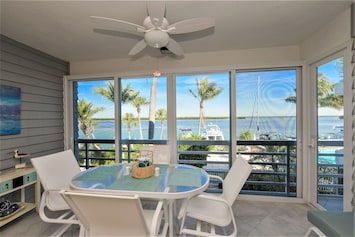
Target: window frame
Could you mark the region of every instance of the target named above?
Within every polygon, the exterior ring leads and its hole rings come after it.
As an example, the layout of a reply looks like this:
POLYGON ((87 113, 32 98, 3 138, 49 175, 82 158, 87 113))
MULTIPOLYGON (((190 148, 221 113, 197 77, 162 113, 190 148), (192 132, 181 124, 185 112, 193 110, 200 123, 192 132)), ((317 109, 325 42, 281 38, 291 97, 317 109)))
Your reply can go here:
MULTIPOLYGON (((299 68, 300 73, 297 73, 297 85, 300 86, 302 81, 302 64, 292 64, 287 66, 275 67, 270 66, 266 67, 255 67, 227 69, 194 70, 183 72, 169 72, 164 75, 167 77, 167 94, 169 95, 167 98, 167 107, 169 108, 167 112, 168 130, 168 142, 171 147, 171 154, 173 155, 177 154, 176 129, 176 90, 175 92, 176 74, 197 74, 203 72, 203 74, 214 73, 224 73, 228 72, 230 76, 230 85, 229 89, 230 99, 230 118, 236 118, 236 110, 235 106, 236 102, 236 93, 235 89, 236 81, 236 72, 244 70, 273 70, 289 68, 299 68)), ((64 134, 65 149, 73 149, 73 133, 72 122, 73 116, 72 109, 68 109, 72 106, 73 97, 71 94, 73 90, 71 82, 77 80, 111 79, 115 80, 115 87, 119 87, 119 83, 117 83, 121 77, 136 77, 134 78, 145 77, 150 74, 134 73, 114 73, 110 74, 64 76, 64 123, 65 125, 64 134)), ((236 119, 230 119, 230 127, 231 131, 230 138, 230 154, 236 154, 236 143, 237 139, 235 131, 236 129, 236 119)), ((302 167, 298 165, 297 172, 297 198, 302 198, 302 192, 304 184, 301 183, 302 179, 302 167)), ((115 136, 115 149, 119 154, 116 155, 116 161, 119 162, 121 158, 120 149, 121 144, 117 135, 117 139, 115 136)), ((120 131, 121 122, 117 120, 115 131, 118 135, 120 131)), ((114 112, 118 119, 121 117, 121 112, 119 108, 114 112)), ((301 90, 297 90, 297 94, 298 98, 302 98, 301 90)), ((297 113, 302 113, 301 106, 297 106, 297 113)), ((236 155, 230 155, 230 163, 231 164, 236 155)), ((302 146, 297 145, 298 150, 297 153, 300 157, 301 153, 299 150, 302 146)), ((263 197, 271 200, 276 197, 270 196, 263 196, 263 197)), ((297 134, 302 127, 297 123, 297 134)), ((115 103, 117 103, 118 98, 115 98, 115 103)), ((298 144, 303 142, 298 140, 298 144)), ((116 89, 120 91, 121 87, 116 89)), ((177 158, 173 161, 177 162, 177 158)), ((291 200, 295 200, 294 196, 291 200)), ((286 199, 289 197, 282 197, 286 199)), ((116 97, 118 97, 116 92, 116 97)))

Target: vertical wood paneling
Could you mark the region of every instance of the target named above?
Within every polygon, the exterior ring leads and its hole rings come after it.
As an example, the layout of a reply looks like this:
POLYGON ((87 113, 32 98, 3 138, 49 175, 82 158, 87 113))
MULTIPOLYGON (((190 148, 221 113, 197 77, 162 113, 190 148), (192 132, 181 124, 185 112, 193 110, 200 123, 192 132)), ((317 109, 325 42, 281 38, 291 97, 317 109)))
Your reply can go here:
POLYGON ((69 74, 69 63, 51 56, 13 40, 0 34, 0 84, 17 87, 21 88, 21 134, 15 135, 0 136, 0 171, 14 167, 17 161, 13 159, 13 150, 18 148, 20 152, 32 154, 27 158, 22 160, 29 164, 30 158, 64 150, 63 111, 63 76, 69 74))
MULTIPOLYGON (((352 166, 352 179, 353 183, 352 184, 352 191, 353 195, 352 200, 352 209, 355 214, 355 37, 353 34, 352 45, 352 53, 351 51, 352 56, 351 69, 352 67, 351 73, 352 71, 352 159, 353 157, 352 166)), ((355 5, 354 3, 352 9, 355 9, 355 5)), ((355 230, 355 225, 354 227, 354 232, 355 230)))

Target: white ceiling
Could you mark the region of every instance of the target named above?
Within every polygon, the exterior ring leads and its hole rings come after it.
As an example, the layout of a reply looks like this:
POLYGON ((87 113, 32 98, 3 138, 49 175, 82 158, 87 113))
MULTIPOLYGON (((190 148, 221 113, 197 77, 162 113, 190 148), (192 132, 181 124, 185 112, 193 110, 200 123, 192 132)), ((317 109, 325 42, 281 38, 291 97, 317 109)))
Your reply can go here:
MULTIPOLYGON (((172 36, 183 48, 186 53, 266 47, 276 46, 297 45, 352 4, 352 0, 284 1, 267 1, 166 1, 166 17, 170 24, 182 20, 197 17, 214 17, 216 22, 214 29, 207 30, 196 33, 172 36)), ((59 58, 69 61, 74 61, 113 58, 126 58, 130 49, 139 41, 139 37, 121 33, 102 34, 95 31, 89 17, 94 15, 115 18, 141 25, 147 14, 145 1, 30 1, 0 0, 1 15, 1 34, 59 58)), ((155 55, 159 51, 155 49, 146 49, 139 55, 150 54, 155 55)))

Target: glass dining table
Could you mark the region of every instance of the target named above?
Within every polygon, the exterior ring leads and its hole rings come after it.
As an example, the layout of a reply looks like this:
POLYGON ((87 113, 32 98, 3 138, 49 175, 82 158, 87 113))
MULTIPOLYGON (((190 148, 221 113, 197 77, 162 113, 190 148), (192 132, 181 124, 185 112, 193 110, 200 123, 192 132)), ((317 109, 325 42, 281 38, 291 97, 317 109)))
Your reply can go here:
POLYGON ((136 178, 132 176, 131 164, 116 164, 114 165, 106 165, 100 166, 86 170, 73 177, 70 185, 71 189, 92 192, 102 192, 120 195, 129 195, 133 194, 138 195, 140 198, 147 199, 166 200, 169 205, 169 235, 173 236, 173 204, 175 200, 189 198, 199 194, 206 190, 209 184, 209 176, 205 170, 191 165, 171 164, 155 164, 155 168, 158 169, 158 174, 147 178, 136 178))

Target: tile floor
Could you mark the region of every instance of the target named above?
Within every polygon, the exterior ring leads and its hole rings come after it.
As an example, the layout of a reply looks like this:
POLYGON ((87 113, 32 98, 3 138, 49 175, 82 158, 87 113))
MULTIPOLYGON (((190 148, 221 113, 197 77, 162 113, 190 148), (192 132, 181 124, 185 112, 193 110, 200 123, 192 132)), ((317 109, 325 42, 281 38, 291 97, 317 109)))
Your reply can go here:
MULTIPOLYGON (((310 226, 311 226, 306 217, 307 211, 311 208, 304 204, 297 204, 283 203, 250 201, 239 200, 234 203, 233 209, 236 217, 238 229, 238 236, 271 236, 275 237, 288 236, 304 236, 310 226)), ((19 236, 23 237, 28 236, 35 236, 37 237, 48 236, 55 231, 58 226, 56 225, 42 222, 38 215, 34 210, 13 222, 0 228, 0 237, 12 237, 19 236)), ((78 226, 73 226, 62 236, 66 237, 77 236, 79 231, 78 226)))

